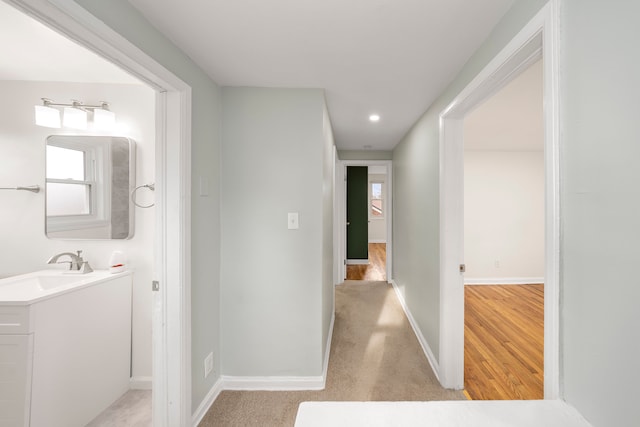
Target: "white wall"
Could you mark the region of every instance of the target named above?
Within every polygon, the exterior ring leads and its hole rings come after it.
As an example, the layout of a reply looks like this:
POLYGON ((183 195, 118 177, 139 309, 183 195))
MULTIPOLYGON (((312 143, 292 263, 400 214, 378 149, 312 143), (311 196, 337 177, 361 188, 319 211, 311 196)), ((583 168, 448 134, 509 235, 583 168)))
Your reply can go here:
POLYGON ((638 117, 640 62, 640 28, 636 22, 640 12, 640 1, 565 0, 561 3, 560 88, 562 221, 561 272, 562 284, 561 317, 563 397, 580 411, 595 427, 640 425, 638 402, 640 344, 638 329, 640 322, 640 287, 636 267, 640 258, 640 167, 640 129, 638 117))
POLYGON ((482 45, 470 59, 448 87, 413 126, 393 152, 394 217, 393 228, 394 249, 393 253, 394 279, 405 299, 419 327, 435 356, 439 359, 440 323, 440 278, 439 191, 439 115, 453 99, 541 8, 547 2, 543 0, 533 0, 525 2, 515 2, 482 45))
POLYGON ((242 376, 316 376, 321 374, 329 308, 323 300, 329 298, 332 281, 332 202, 330 148, 331 140, 327 126, 323 91, 314 89, 223 88, 222 238, 221 309, 222 371, 225 375, 242 376), (287 212, 297 212, 299 216, 299 230, 287 229, 287 212))
MULTIPOLYGON (((21 186, 37 184, 44 189, 45 137, 54 134, 91 134, 87 131, 72 132, 66 129, 50 129, 34 125, 34 105, 41 103, 40 98, 46 97, 62 103, 75 98, 93 105, 101 100, 109 101, 119 123, 126 124, 129 130, 117 135, 130 137, 137 142, 136 180, 140 183, 153 182, 155 174, 155 117, 155 93, 143 85, 93 84, 46 82, 0 81, 0 92, 5 100, 11 100, 0 105, 0 186, 21 186)), ((151 293, 149 284, 152 278, 154 226, 154 209, 135 209, 135 236, 130 240, 52 240, 45 237, 44 192, 36 193, 2 190, 0 194, 0 276, 8 276, 52 267, 45 262, 51 256, 60 252, 83 250, 83 256, 95 270, 108 268, 109 257, 115 249, 127 253, 130 268, 134 270, 133 291, 133 347, 132 364, 134 377, 149 377, 151 373, 151 293)))
MULTIPOLYGON (((368 239, 370 243, 386 243, 387 239, 387 211, 388 207, 387 198, 387 184, 386 173, 379 173, 375 166, 369 166, 368 183, 368 196, 371 201, 371 182, 382 183, 383 205, 383 218, 372 217, 368 209, 369 214, 368 233, 368 239)), ((386 170, 386 166, 379 166, 380 169, 386 170)))
POLYGON ((543 152, 499 151, 464 151, 464 259, 466 266, 465 281, 473 284, 474 280, 544 278, 544 163, 543 152))

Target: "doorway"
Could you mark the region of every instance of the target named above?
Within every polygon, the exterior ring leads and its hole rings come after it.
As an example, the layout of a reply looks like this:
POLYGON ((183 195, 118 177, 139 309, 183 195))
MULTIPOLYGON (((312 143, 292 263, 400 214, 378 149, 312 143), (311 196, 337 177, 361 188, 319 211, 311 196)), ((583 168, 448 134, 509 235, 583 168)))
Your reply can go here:
POLYGON ((342 160, 337 169, 337 181, 344 180, 344 185, 336 187, 336 205, 338 234, 335 266, 339 267, 337 284, 345 280, 362 280, 391 281, 392 261, 392 160, 368 161, 342 160), (359 239, 362 252, 358 254, 359 258, 352 258, 353 252, 349 252, 349 228, 352 222, 352 212, 349 212, 349 204, 357 200, 361 225, 359 239), (357 175, 357 196, 349 195, 350 178, 355 170, 357 175))
POLYGON ((466 269, 464 274, 465 314, 464 359, 465 391, 472 400, 535 400, 543 398, 544 262, 544 140, 542 60, 538 60, 464 118, 464 258, 466 269))
POLYGON ((123 69, 155 90, 156 145, 155 184, 155 208, 156 214, 154 263, 155 267, 155 278, 159 285, 153 299, 153 373, 153 425, 191 425, 191 398, 190 285, 191 258, 190 253, 190 206, 191 90, 188 85, 104 23, 97 19, 74 1, 56 0, 45 2, 38 0, 4 0, 25 13, 123 69))
POLYGON ((544 295, 544 397, 549 400, 559 396, 559 301, 558 294, 559 272, 559 243, 560 227, 559 223, 558 114, 556 1, 545 4, 541 10, 487 66, 468 85, 440 115, 440 290, 440 381, 444 387, 462 389, 464 382, 464 306, 463 199, 463 118, 486 99, 503 87, 522 71, 543 57, 544 137, 544 190, 545 194, 544 233, 545 250, 544 295))

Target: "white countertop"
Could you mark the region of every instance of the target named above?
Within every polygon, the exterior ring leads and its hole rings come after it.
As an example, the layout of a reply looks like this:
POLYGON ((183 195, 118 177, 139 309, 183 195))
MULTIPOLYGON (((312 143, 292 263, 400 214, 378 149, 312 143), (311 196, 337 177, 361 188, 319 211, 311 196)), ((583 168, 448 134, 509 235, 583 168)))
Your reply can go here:
POLYGON ((0 305, 29 305, 47 299, 52 298, 109 280, 119 277, 131 275, 131 270, 113 274, 106 270, 96 270, 90 273, 83 274, 72 272, 68 270, 42 270, 34 272, 0 279, 0 305))

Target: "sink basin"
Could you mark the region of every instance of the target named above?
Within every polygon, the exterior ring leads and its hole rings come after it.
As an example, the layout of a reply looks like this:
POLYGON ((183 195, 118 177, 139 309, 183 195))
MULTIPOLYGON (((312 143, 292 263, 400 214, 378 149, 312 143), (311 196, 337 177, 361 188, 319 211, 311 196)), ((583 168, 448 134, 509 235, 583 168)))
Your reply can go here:
POLYGON ((5 286, 14 286, 19 287, 24 290, 47 291, 56 288, 60 286, 69 285, 83 280, 83 278, 79 276, 48 276, 45 275, 41 276, 35 276, 18 279, 2 285, 3 290, 5 286))
POLYGON ((105 270, 99 270, 84 274, 71 274, 64 270, 42 270, 39 271, 2 279, 0 279, 0 305, 28 305, 40 300, 49 298, 99 283, 122 274, 131 274, 128 272, 113 274, 105 270))

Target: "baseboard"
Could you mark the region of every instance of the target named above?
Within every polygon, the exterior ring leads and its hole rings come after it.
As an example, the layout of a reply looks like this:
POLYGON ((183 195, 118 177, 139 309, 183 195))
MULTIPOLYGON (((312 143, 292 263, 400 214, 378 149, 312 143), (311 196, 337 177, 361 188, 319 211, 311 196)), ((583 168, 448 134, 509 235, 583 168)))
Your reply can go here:
POLYGON ((152 377, 142 377, 138 376, 140 377, 131 377, 130 379, 130 383, 129 388, 132 390, 151 390, 152 388, 152 377))
POLYGON ((221 378, 218 379, 202 401, 192 416, 192 426, 197 427, 199 423, 200 423, 211 406, 215 401, 223 389, 223 382, 221 378))
POLYGON ((392 279, 390 282, 392 285, 404 311, 407 317, 416 337, 418 340, 438 382, 440 382, 439 371, 439 365, 426 339, 423 335, 417 323, 413 317, 395 281, 392 279))
POLYGON ((369 264, 369 260, 367 259, 347 259, 346 262, 347 265, 367 265, 369 264))
POLYGON ((321 390, 325 388, 333 333, 335 320, 335 309, 331 319, 327 341, 327 343, 325 351, 322 376, 302 377, 250 377, 228 376, 221 376, 216 382, 195 411, 192 416, 192 426, 197 427, 211 406, 223 390, 263 390, 272 391, 295 390, 321 390))
POLYGON ((372 239, 368 241, 368 243, 385 244, 387 243, 386 240, 387 239, 372 239))
POLYGON ((323 390, 325 381, 324 376, 321 375, 317 376, 263 376, 259 377, 239 376, 222 376, 224 390, 264 391, 289 391, 312 390, 323 390))
POLYGON ((464 283, 466 285, 511 285, 534 284, 540 284, 544 283, 544 277, 511 277, 509 278, 465 278, 464 283))

